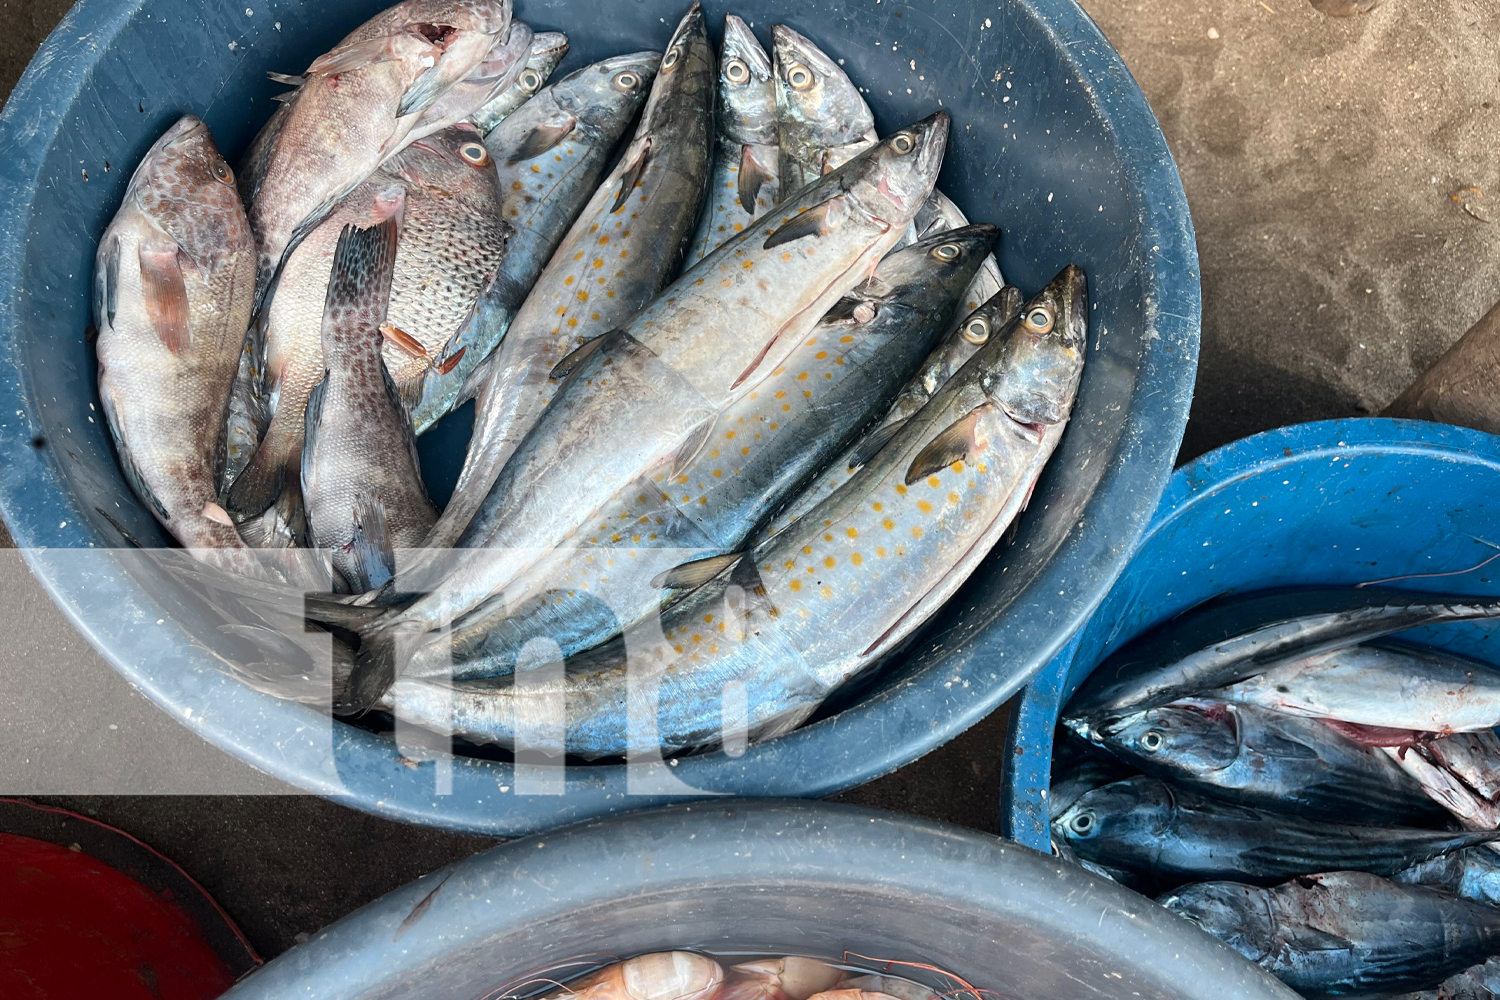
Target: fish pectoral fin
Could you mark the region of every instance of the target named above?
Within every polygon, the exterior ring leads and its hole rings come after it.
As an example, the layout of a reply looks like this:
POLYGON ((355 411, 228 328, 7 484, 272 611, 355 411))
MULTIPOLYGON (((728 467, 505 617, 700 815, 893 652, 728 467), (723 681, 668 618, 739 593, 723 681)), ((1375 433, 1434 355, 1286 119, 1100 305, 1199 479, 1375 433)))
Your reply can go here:
POLYGON ((719 417, 716 413, 713 418, 705 422, 691 434, 678 451, 668 478, 675 479, 688 469, 705 447, 717 424, 719 417))
POLYGON ((434 365, 434 369, 439 375, 444 376, 448 375, 457 367, 468 350, 467 346, 461 346, 456 352, 441 357, 434 365))
POLYGON ((353 577, 349 581, 355 593, 365 593, 382 587, 393 578, 395 565, 394 547, 389 531, 384 504, 376 497, 363 493, 356 501, 352 512, 353 532, 351 540, 342 547, 352 560, 353 577))
POLYGON ((983 410, 993 404, 986 403, 977 408, 944 429, 914 458, 905 476, 905 482, 908 486, 959 461, 970 461, 982 449, 977 437, 978 422, 983 410))
POLYGON ((740 204, 744 211, 753 217, 755 213, 758 194, 763 185, 773 180, 775 176, 770 168, 760 163, 755 155, 754 146, 745 143, 742 147, 741 160, 738 175, 738 195, 740 204))
POLYGON ((141 243, 138 253, 146 311, 159 338, 172 354, 180 354, 190 346, 189 304, 182 266, 184 257, 176 243, 141 243))
POLYGON ((686 590, 696 589, 719 575, 725 570, 739 562, 745 553, 741 552, 704 558, 683 563, 656 576, 651 582, 651 587, 661 589, 686 590))
POLYGON ((830 234, 836 227, 836 217, 834 210, 841 198, 834 198, 797 215, 769 234, 764 241, 763 249, 771 249, 801 239, 811 237, 820 237, 830 234))
POLYGON ((621 185, 610 211, 610 215, 621 211, 625 205, 631 192, 640 181, 643 176, 650 157, 652 140, 648 137, 633 158, 626 166, 621 178, 621 185))
POLYGON ((279 94, 272 95, 271 100, 285 104, 290 104, 295 100, 300 91, 290 91, 279 94))
POLYGON ((611 331, 600 336, 587 341, 568 354, 552 368, 548 378, 559 381, 564 380, 576 370, 582 362, 600 348, 605 340, 620 331, 611 331))
POLYGON ((119 236, 109 238, 109 242, 100 257, 96 275, 96 299, 95 308, 97 325, 102 329, 112 327, 117 313, 119 286, 121 249, 119 236))
POLYGON ((267 78, 273 82, 289 86, 296 88, 300 88, 305 82, 305 77, 301 75, 286 74, 273 71, 267 71, 267 78))
POLYGON ((391 344, 412 358, 420 360, 428 358, 428 352, 414 336, 401 329, 391 322, 387 321, 380 324, 379 331, 386 342, 391 344))
POLYGON ((554 148, 576 129, 578 121, 575 116, 568 114, 558 121, 537 126, 530 131, 507 159, 507 165, 512 166, 541 155, 554 148))
POLYGON ((902 419, 871 432, 859 442, 850 456, 848 471, 853 471, 870 462, 906 424, 907 420, 902 419))
POLYGON ((342 43, 316 59, 309 67, 306 76, 332 76, 351 72, 396 58, 398 51, 396 40, 399 36, 383 35, 358 41, 342 43))

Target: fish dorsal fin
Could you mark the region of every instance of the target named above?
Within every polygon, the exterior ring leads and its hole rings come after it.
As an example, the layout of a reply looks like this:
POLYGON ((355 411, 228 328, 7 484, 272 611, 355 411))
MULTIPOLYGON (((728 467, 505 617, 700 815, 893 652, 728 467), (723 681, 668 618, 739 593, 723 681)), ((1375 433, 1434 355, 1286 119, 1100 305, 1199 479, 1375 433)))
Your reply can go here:
POLYGON ((304 494, 316 491, 316 454, 322 415, 330 378, 329 373, 325 368, 323 376, 311 390, 304 408, 304 439, 301 457, 301 488, 304 494))
POLYGON ((621 211, 625 205, 631 192, 643 176, 650 157, 652 140, 649 136, 643 143, 622 175, 620 189, 610 210, 610 215, 621 211))
POLYGON ((909 467, 904 481, 908 486, 959 461, 971 461, 982 447, 977 438, 978 421, 985 408, 992 408, 992 404, 985 403, 948 426, 917 454, 909 467))
POLYGON ((755 154, 754 147, 748 143, 742 146, 741 159, 738 174, 738 196, 740 204, 744 211, 753 217, 756 210, 756 201, 762 186, 774 179, 774 174, 770 168, 760 163, 755 154))
POLYGON ((604 341, 619 331, 610 332, 589 340, 571 352, 555 365, 549 373, 549 378, 554 380, 561 381, 565 379, 577 369, 581 363, 601 347, 604 341))
POLYGON ((856 446, 850 457, 848 470, 853 471, 870 462, 906 424, 907 420, 904 418, 868 433, 856 446))
POLYGON ((707 557, 683 563, 656 576, 651 582, 651 587, 661 589, 686 590, 696 589, 719 575, 726 569, 738 563, 743 557, 744 552, 707 557))
POLYGON ((575 116, 568 114, 562 120, 537 126, 530 131, 505 161, 509 167, 541 155, 554 148, 570 135, 576 128, 578 121, 575 116))
POLYGON ((190 346, 189 304, 182 268, 183 255, 176 243, 143 243, 137 248, 145 307, 157 335, 172 354, 180 354, 190 346))
POLYGON ((768 235, 763 244, 763 249, 771 249, 803 238, 824 236, 832 232, 835 227, 834 205, 839 199, 834 197, 793 217, 768 235))

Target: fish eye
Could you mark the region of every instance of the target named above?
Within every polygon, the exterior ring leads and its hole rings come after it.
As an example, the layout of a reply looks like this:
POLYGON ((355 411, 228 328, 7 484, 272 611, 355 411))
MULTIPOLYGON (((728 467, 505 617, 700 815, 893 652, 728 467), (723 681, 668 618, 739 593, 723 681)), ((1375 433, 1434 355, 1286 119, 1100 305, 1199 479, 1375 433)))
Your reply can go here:
POLYGON ((663 70, 671 69, 678 61, 680 57, 680 49, 674 48, 667 52, 662 62, 661 66, 663 70))
POLYGON ((232 184, 234 181, 234 173, 225 160, 221 158, 216 158, 212 165, 212 170, 216 178, 221 182, 227 184, 232 184))
POLYGON ((464 160, 474 166, 483 166, 489 163, 490 157, 487 149, 483 144, 476 142, 469 142, 462 145, 459 149, 459 153, 464 160))
POLYGON ((542 81, 540 74, 536 70, 527 69, 520 76, 519 83, 522 90, 528 93, 533 93, 541 87, 542 81))
POLYGON ((905 132, 901 132, 892 137, 891 142, 892 148, 898 153, 903 155, 912 151, 915 147, 915 138, 909 133, 905 132))
POLYGON ((1164 738, 1162 733, 1156 730, 1149 730, 1141 736, 1140 741, 1141 747, 1148 752, 1154 752, 1161 748, 1164 742, 1164 738))
POLYGON ((726 62, 724 72, 727 79, 732 83, 741 84, 748 82, 751 74, 748 65, 738 58, 733 58, 726 62))
POLYGON ((787 70, 786 79, 789 85, 797 90, 806 90, 814 84, 815 78, 811 70, 802 64, 794 64, 787 70))
POLYGON ((1087 835, 1094 829, 1095 823, 1095 818, 1092 812, 1084 811, 1076 815, 1071 821, 1069 825, 1073 832, 1080 835, 1087 835))
POLYGON ((962 333, 965 340, 976 345, 982 345, 988 341, 991 330, 988 320, 981 316, 970 319, 963 328, 962 333))
POLYGON ((634 72, 626 71, 616 75, 613 81, 613 85, 620 91, 629 91, 634 89, 639 86, 640 79, 634 72))
POLYGON ((1037 306, 1027 312, 1023 320, 1024 327, 1030 332, 1038 334, 1047 334, 1054 328, 1055 320, 1052 310, 1046 306, 1037 306))
POLYGON ((943 261, 950 262, 956 260, 960 257, 962 252, 960 247, 956 244, 950 243, 945 243, 937 247, 932 251, 932 255, 938 259, 943 261))

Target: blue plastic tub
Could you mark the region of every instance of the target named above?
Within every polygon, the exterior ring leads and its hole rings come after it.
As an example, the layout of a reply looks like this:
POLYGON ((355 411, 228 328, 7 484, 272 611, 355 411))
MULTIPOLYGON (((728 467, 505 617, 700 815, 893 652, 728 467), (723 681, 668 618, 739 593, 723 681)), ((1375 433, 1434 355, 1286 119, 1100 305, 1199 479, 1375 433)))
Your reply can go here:
MULTIPOLYGON (((922 963, 952 972, 992 996, 1084 1000, 1134 996, 1151 1000, 1296 1000, 1296 994, 1197 927, 1115 884, 992 836, 905 816, 825 803, 743 802, 680 807, 596 821, 499 847, 433 874, 377 900, 281 956, 225 994, 224 1000, 383 1000, 416 996, 429 1000, 494 998, 535 976, 570 978, 588 967, 559 968, 579 956, 625 956, 673 948, 735 954, 799 954, 869 964, 869 958, 922 963)), ((915 973, 941 991, 956 988, 950 981, 915 973)))
MULTIPOLYGON (((506 836, 681 794, 826 795, 887 773, 952 738, 1002 704, 1048 661, 1108 590, 1154 510, 1182 436, 1195 373, 1200 305, 1194 235, 1179 179, 1150 109, 1116 54, 1072 0, 931 3, 743 0, 710 4, 711 24, 734 10, 762 31, 782 20, 820 41, 866 86, 880 126, 889 129, 947 106, 957 120, 942 185, 973 218, 1003 223, 1002 265, 1011 280, 1033 291, 1069 261, 1087 268, 1094 305, 1088 362, 1076 417, 1017 534, 904 657, 820 722, 734 758, 712 753, 683 759, 665 782, 628 783, 623 766, 571 766, 564 796, 519 797, 508 763, 468 758, 430 763, 410 768, 391 739, 253 691, 222 669, 218 623, 191 609, 169 582, 133 580, 110 550, 126 545, 115 524, 151 545, 165 539, 121 478, 95 405, 95 364, 87 330, 95 241, 116 209, 131 168, 162 130, 186 110, 202 114, 233 159, 272 111, 267 69, 296 72, 388 0, 83 0, 45 44, 0 117, 0 446, 0 512, 40 578, 86 636, 148 697, 223 749, 291 783, 393 817, 506 836)), ((560 72, 613 53, 662 45, 685 0, 518 0, 517 15, 539 29, 570 30, 574 47, 560 72)), ((429 446, 429 470, 455 457, 449 452, 429 446)))
MULTIPOLYGON (((1391 581, 1390 586, 1471 595, 1500 596, 1500 437, 1452 426, 1405 420, 1366 419, 1316 422, 1263 433, 1221 448, 1177 471, 1137 552, 1092 618, 1016 700, 1004 781, 1003 826, 1008 836, 1041 850, 1049 849, 1048 797, 1054 731, 1061 707, 1105 657, 1129 640, 1213 596, 1287 586, 1391 581)), ((1500 621, 1424 628, 1401 634, 1406 639, 1500 664, 1500 621)))

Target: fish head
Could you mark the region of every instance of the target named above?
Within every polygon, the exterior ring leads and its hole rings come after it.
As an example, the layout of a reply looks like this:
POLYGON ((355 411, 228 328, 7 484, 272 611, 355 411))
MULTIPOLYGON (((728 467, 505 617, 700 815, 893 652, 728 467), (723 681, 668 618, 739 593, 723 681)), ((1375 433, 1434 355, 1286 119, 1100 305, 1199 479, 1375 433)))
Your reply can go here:
POLYGON ((718 88, 718 124, 721 132, 734 143, 770 145, 777 142, 779 128, 777 119, 775 81, 771 61, 751 30, 741 18, 731 14, 725 18, 718 88))
POLYGON ((894 228, 905 229, 933 188, 942 165, 951 119, 946 111, 940 111, 927 118, 894 132, 830 174, 825 181, 835 177, 855 207, 866 216, 894 228))
POLYGON ((579 69, 553 84, 542 97, 550 96, 560 112, 570 115, 583 127, 607 135, 620 135, 636 115, 650 91, 664 54, 654 51, 642 51, 612 57, 579 69))
POLYGON ((1153 708, 1143 712, 1124 712, 1100 720, 1094 727, 1103 746, 1124 759, 1148 766, 1195 774, 1219 771, 1233 764, 1240 754, 1238 719, 1231 706, 1215 703, 1188 703, 1153 708))
POLYGON ((1067 419, 1075 398, 1083 366, 1087 335, 1087 280, 1081 268, 1071 265, 1063 269, 1041 293, 1026 303, 1006 334, 1002 346, 1004 362, 998 375, 985 384, 986 393, 1017 423, 1032 426, 1038 433, 1067 419))
POLYGON ((220 152, 205 122, 189 114, 178 121, 152 146, 133 175, 127 197, 201 269, 206 274, 233 255, 253 246, 253 237, 236 188, 234 172, 220 152))
POLYGON ((1085 793, 1052 822, 1054 833, 1086 857, 1093 858, 1097 852, 1089 849, 1091 845, 1104 845, 1114 842, 1140 843, 1158 841, 1167 828, 1174 806, 1170 790, 1161 782, 1147 778, 1133 778, 1106 784, 1085 793))
POLYGON ((570 49, 567 34, 559 32, 539 32, 533 34, 529 53, 524 67, 516 84, 524 94, 535 95, 545 84, 570 49))
POLYGON ((1271 956, 1276 931, 1275 921, 1272 914, 1269 889, 1232 882, 1206 882, 1186 886, 1161 897, 1158 902, 1168 910, 1191 921, 1254 963, 1271 956))
POLYGON ((492 206, 495 200, 494 187, 496 180, 495 165, 478 129, 467 123, 459 123, 416 142, 390 159, 383 169, 399 177, 412 187, 420 189, 432 198, 453 199, 468 204, 492 206))
POLYGON ((512 16, 512 0, 409 0, 407 17, 408 23, 426 23, 448 25, 462 29, 477 31, 487 35, 504 37, 511 24, 512 16))
POLYGON ((874 128, 873 116, 857 87, 838 64, 811 41, 791 28, 779 24, 772 26, 777 105, 782 121, 793 125, 802 140, 811 145, 821 147, 843 146, 860 140, 871 134, 874 128))
POLYGON ((990 251, 999 235, 999 227, 982 223, 932 235, 885 256, 866 285, 880 288, 883 295, 900 288, 919 286, 921 294, 918 308, 934 310, 950 304, 966 289, 984 258, 990 251))
POLYGON ((716 58, 707 31, 707 21, 700 3, 695 3, 678 24, 663 54, 637 134, 641 136, 659 130, 668 123, 662 116, 680 113, 679 105, 668 97, 673 94, 702 92, 706 98, 714 89, 716 58))

